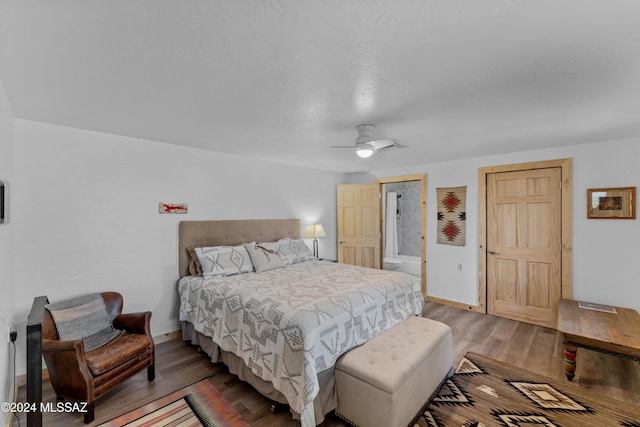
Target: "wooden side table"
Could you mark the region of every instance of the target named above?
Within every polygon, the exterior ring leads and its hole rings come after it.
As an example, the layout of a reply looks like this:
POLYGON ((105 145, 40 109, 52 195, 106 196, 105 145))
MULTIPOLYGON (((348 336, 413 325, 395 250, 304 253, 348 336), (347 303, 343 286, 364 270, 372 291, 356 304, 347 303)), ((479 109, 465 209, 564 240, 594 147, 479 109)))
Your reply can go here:
MULTIPOLYGON (((575 375, 576 365, 576 355, 578 347, 613 355, 640 362, 640 316, 636 310, 611 306, 616 312, 612 313, 586 308, 579 308, 579 301, 562 299, 558 303, 558 330, 564 334, 564 368, 567 378, 571 381, 575 375)), ((609 306, 600 306, 605 309, 609 306)))

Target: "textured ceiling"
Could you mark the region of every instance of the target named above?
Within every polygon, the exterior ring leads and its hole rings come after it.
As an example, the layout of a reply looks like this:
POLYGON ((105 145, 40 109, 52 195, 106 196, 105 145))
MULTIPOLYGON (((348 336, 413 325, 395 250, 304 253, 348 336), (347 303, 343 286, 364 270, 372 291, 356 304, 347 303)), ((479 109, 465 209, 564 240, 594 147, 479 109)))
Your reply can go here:
POLYGON ((405 0, 401 1, 185 0, 0 0, 0 76, 17 118, 148 139, 341 172, 376 170, 459 158, 640 136, 640 1, 602 0, 405 0), (394 138, 407 149, 380 153, 368 160, 359 159, 349 150, 330 149, 331 145, 354 144, 357 123, 375 123, 377 136, 394 138))

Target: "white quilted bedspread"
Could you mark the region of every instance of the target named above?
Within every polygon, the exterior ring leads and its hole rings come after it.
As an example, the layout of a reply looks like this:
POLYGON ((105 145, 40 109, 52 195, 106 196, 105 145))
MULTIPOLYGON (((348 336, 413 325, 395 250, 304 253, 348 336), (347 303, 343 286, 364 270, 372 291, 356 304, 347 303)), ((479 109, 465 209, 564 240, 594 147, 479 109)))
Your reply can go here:
POLYGON ((291 407, 300 414, 303 427, 314 425, 313 402, 319 391, 317 374, 333 366, 339 356, 413 315, 420 315, 424 303, 421 292, 419 279, 407 274, 321 261, 310 261, 260 273, 249 273, 215 279, 187 276, 179 281, 180 303, 180 320, 192 323, 197 331, 211 337, 216 344, 242 358, 257 376, 272 383, 287 399, 291 407))

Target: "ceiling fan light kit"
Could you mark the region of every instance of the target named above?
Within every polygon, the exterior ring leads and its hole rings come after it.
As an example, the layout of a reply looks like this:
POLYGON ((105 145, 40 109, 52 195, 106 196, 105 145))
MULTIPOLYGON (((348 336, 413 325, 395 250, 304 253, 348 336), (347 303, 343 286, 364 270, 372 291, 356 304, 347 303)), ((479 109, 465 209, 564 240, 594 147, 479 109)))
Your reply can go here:
POLYGON ((373 135, 373 133, 375 126, 371 124, 363 124, 355 126, 358 133, 354 146, 332 146, 332 148, 344 148, 355 149, 357 155, 361 158, 368 158, 375 154, 377 151, 396 148, 405 148, 405 146, 397 143, 394 140, 385 138, 381 139, 376 139, 373 135))
POLYGON ((372 146, 364 145, 363 143, 363 145, 357 148, 356 153, 359 157, 364 158, 368 158, 372 156, 375 152, 375 151, 372 146))

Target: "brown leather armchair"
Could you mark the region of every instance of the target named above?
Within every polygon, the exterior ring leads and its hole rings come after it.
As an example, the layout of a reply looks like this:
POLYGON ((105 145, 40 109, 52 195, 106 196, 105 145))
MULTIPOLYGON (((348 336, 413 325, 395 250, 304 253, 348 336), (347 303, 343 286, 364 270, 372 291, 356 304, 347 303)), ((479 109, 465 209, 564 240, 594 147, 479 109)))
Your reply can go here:
POLYGON ((68 399, 87 402, 87 411, 84 416, 85 424, 94 421, 94 403, 97 398, 124 380, 143 369, 147 368, 148 381, 153 381, 155 377, 154 361, 155 357, 154 343, 150 331, 151 312, 122 314, 123 300, 122 295, 116 292, 103 292, 102 296, 114 328, 127 331, 108 343, 92 351, 85 353, 82 340, 59 340, 55 324, 49 310, 44 310, 44 317, 42 325, 42 349, 52 386, 59 400, 68 399))

